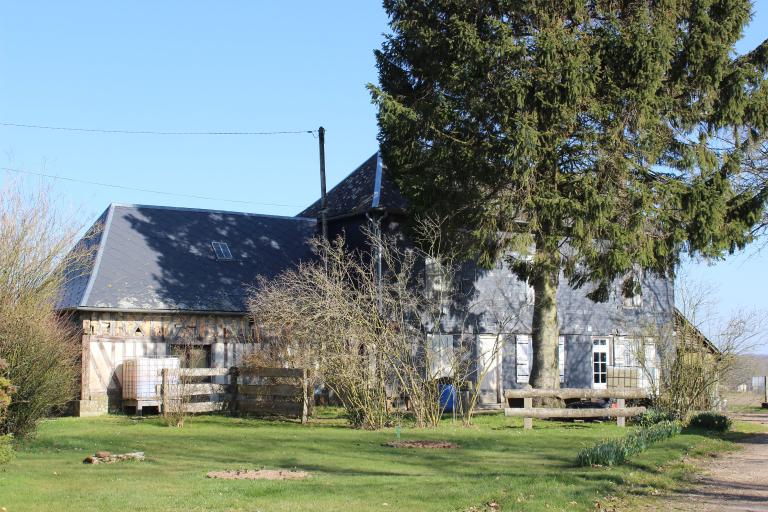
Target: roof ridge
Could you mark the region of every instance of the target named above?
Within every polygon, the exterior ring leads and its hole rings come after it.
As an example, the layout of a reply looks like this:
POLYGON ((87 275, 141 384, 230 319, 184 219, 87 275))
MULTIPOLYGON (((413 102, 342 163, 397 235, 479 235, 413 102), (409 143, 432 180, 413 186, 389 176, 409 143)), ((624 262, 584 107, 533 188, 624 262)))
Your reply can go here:
POLYGON ((222 210, 198 208, 142 204, 120 203, 111 203, 109 208, 114 208, 118 207, 125 208, 138 208, 183 211, 198 212, 215 213, 236 215, 257 217, 272 218, 316 222, 316 219, 312 217, 305 217, 282 215, 264 214, 249 212, 241 212, 229 210, 222 210))
POLYGON ((113 218, 114 210, 116 205, 112 203, 105 212, 106 214, 103 227, 99 237, 98 247, 93 266, 90 270, 86 287, 83 293, 78 307, 86 306, 95 281, 95 277, 98 273, 107 240, 109 233, 109 229, 113 218))
MULTIPOLYGON (((329 197, 352 176, 361 169, 373 159, 379 159, 380 151, 378 150, 367 158, 339 181, 331 188, 327 192, 327 196, 329 197)), ((300 212, 300 214, 312 209, 312 208, 320 205, 322 198, 319 198, 312 202, 300 212)), ((372 197, 376 190, 370 190, 372 197)))

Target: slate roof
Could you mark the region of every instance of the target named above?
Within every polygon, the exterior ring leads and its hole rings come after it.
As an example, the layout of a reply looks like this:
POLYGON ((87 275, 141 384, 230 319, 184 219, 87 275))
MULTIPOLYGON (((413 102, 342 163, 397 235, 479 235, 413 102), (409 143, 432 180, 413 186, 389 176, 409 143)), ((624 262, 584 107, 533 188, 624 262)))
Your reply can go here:
POLYGON ((316 220, 299 217, 285 217, 207 210, 153 206, 112 204, 98 220, 104 225, 100 235, 90 242, 98 245, 91 271, 84 276, 69 280, 59 305, 60 309, 180 310, 187 311, 246 312, 247 286, 254 283, 257 276, 272 277, 301 261, 313 259, 308 242, 316 233, 316 220), (233 260, 218 260, 212 245, 213 241, 226 242, 232 254, 233 260))
MULTIPOLYGON (((404 199, 388 176, 386 167, 382 162, 377 152, 328 192, 328 219, 365 213, 373 209, 385 209, 389 211, 404 211, 407 205, 404 199)), ((319 199, 299 214, 300 217, 316 217, 320 215, 321 204, 319 199)))

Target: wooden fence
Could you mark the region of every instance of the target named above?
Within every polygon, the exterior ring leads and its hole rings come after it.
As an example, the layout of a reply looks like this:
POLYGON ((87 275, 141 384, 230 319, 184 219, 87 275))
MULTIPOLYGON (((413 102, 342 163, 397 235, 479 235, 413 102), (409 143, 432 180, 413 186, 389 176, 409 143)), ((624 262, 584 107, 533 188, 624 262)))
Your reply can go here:
POLYGON ((308 373, 307 369, 282 368, 242 368, 232 377, 236 387, 236 395, 235 406, 237 411, 246 413, 288 416, 300 418, 302 423, 306 423, 309 407, 310 393, 308 379, 308 373), (257 384, 239 384, 245 378, 257 378, 265 382, 257 384))
POLYGON ((162 369, 159 393, 161 397, 161 410, 163 414, 178 410, 188 413, 227 411, 233 414, 241 413, 284 416, 299 418, 305 424, 308 415, 310 394, 307 370, 290 368, 245 368, 233 367, 225 368, 162 369), (203 378, 226 378, 227 383, 196 382, 203 378), (242 379, 249 379, 249 383, 244 384, 242 379), (253 383, 254 378, 259 379, 259 383, 253 383))
POLYGON ((529 389, 507 390, 504 395, 508 402, 514 399, 523 399, 524 403, 522 408, 509 407, 505 409, 505 416, 512 417, 524 417, 524 429, 531 429, 533 418, 545 419, 556 418, 589 418, 612 417, 617 418, 617 424, 621 427, 625 426, 625 418, 641 414, 646 411, 645 407, 625 407, 625 399, 641 399, 646 397, 646 391, 642 389, 618 388, 601 390, 595 389, 562 388, 558 389, 529 389), (533 398, 555 398, 564 400, 573 399, 608 399, 612 398, 617 400, 617 408, 561 408, 533 407, 533 398))

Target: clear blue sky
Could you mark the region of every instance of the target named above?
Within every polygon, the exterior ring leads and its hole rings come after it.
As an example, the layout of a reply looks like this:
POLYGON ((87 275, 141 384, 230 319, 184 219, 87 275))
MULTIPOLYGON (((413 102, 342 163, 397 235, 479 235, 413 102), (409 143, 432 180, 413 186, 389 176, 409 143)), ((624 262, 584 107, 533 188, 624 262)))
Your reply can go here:
MULTIPOLYGON (((388 21, 378 1, 296 2, 237 1, 219 2, 166 1, 162 2, 32 1, 4 3, 0 23, 0 122, 93 128, 170 131, 258 131, 327 129, 327 163, 329 186, 337 182, 377 150, 375 112, 364 84, 377 81, 372 50, 380 45, 388 21)), ((0 165, 80 179, 178 193, 292 206, 276 206, 181 198, 58 181, 52 186, 61 199, 90 221, 112 202, 172 205, 292 215, 318 197, 317 142, 310 134, 271 136, 213 137, 91 134, 0 127, 0 165)), ((719 289, 724 310, 746 307, 768 308, 768 251, 757 255, 753 249, 713 266, 698 263, 687 265, 693 278, 708 280, 719 289)), ((737 51, 748 51, 768 36, 768 0, 755 2, 755 17, 737 51)), ((11 176, 0 172, 3 182, 11 176)))

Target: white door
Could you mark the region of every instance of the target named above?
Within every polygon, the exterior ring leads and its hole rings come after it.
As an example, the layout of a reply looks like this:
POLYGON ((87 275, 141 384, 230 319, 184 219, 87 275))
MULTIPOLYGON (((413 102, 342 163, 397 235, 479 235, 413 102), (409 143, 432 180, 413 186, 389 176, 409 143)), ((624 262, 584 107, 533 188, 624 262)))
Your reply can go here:
POLYGON ((493 334, 480 334, 478 337, 478 377, 482 376, 482 372, 485 372, 481 384, 481 396, 486 400, 490 402, 500 403, 502 400, 502 338, 493 334))
POLYGON ((607 386, 607 372, 609 357, 609 349, 610 345, 607 338, 593 338, 593 382, 592 387, 595 389, 605 389, 607 386))

